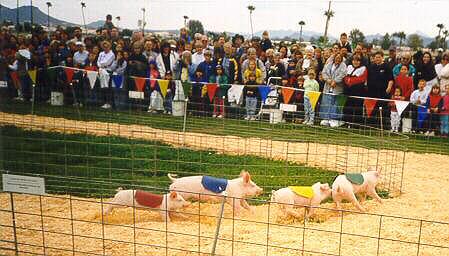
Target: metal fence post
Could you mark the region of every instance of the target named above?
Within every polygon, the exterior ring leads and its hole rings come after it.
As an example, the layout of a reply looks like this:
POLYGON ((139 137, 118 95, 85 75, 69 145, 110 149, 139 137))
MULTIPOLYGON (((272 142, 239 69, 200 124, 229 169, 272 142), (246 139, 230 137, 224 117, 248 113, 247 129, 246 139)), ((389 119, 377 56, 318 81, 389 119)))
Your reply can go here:
POLYGON ((16 220, 15 216, 14 207, 13 193, 11 191, 10 193, 11 209, 12 216, 13 232, 14 239, 15 253, 16 256, 19 255, 18 252, 17 232, 16 229, 16 220))
POLYGON ((217 217, 217 225, 215 233, 213 245, 211 253, 212 256, 214 256, 216 251, 216 247, 220 230, 221 223, 224 211, 225 201, 226 203, 227 192, 225 191, 221 194, 223 195, 223 199, 220 210, 219 214, 217 217))

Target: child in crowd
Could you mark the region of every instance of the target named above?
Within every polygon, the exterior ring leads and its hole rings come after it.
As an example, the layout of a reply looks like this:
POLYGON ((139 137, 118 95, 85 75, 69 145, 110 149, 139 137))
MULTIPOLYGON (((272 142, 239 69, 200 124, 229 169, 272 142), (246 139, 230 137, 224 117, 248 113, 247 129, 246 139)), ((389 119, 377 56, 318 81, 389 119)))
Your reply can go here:
POLYGON ((428 118, 428 129, 426 133, 426 135, 433 136, 437 130, 439 123, 439 113, 442 108, 442 97, 440 94, 440 89, 439 85, 434 85, 430 93, 426 103, 427 110, 430 115, 428 118))
POLYGON ((413 122, 412 126, 414 131, 417 132, 421 132, 423 127, 420 124, 417 120, 418 114, 417 116, 418 108, 420 107, 424 107, 425 103, 427 102, 428 94, 427 90, 425 90, 426 84, 426 80, 422 79, 421 78, 418 82, 418 89, 417 89, 411 94, 410 98, 412 115, 412 122, 413 122))
POLYGON ((257 76, 255 73, 251 72, 247 74, 245 74, 245 75, 248 79, 245 84, 251 86, 245 86, 243 91, 246 101, 246 115, 245 120, 255 120, 256 118, 257 102, 257 95, 258 89, 256 85, 258 84, 257 80, 257 76))
POLYGON ((397 110, 395 101, 394 100, 404 100, 404 97, 402 96, 402 92, 400 87, 396 87, 393 95, 391 98, 393 101, 391 101, 389 102, 390 112, 390 116, 391 130, 394 132, 399 132, 399 130, 401 118, 397 110))
MULTIPOLYGON (((408 101, 409 100, 414 88, 413 79, 409 74, 409 68, 407 65, 403 65, 400 70, 400 71, 399 75, 395 78, 395 85, 394 83, 395 88, 400 88, 402 93, 403 98, 408 101)), ((393 88, 393 92, 394 94, 394 90, 393 88)))
POLYGON ((310 101, 310 96, 307 94, 310 92, 319 92, 319 85, 317 81, 315 80, 316 76, 316 74, 314 70, 313 69, 309 69, 307 74, 307 78, 309 78, 304 81, 303 89, 304 87, 304 107, 305 115, 303 124, 309 125, 313 125, 314 123, 315 112, 310 101))
POLYGON ((260 69, 258 67, 257 69, 256 61, 252 60, 249 60, 248 67, 244 72, 244 82, 246 85, 249 81, 249 76, 251 75, 255 75, 256 78, 255 81, 256 84, 262 84, 262 73, 260 69))
MULTIPOLYGON (((447 94, 443 96, 442 101, 442 108, 440 114, 440 119, 441 125, 440 129, 441 133, 442 136, 447 138, 449 133, 449 94, 445 93, 447 94)), ((449 84, 446 84, 445 86, 446 92, 449 92, 449 84)))
POLYGON ((224 114, 224 103, 223 96, 225 96, 225 92, 221 92, 223 88, 220 87, 225 87, 228 83, 228 77, 224 74, 223 69, 221 65, 217 65, 216 68, 216 76, 212 76, 209 82, 214 83, 218 85, 215 96, 213 100, 213 117, 222 118, 223 118, 224 114))
POLYGON ((172 113, 172 104, 175 92, 176 86, 174 81, 172 80, 173 76, 171 71, 169 70, 167 71, 166 71, 164 79, 167 80, 168 80, 168 85, 166 95, 164 99, 164 114, 168 114, 171 115, 172 113))
POLYGON ((203 70, 199 67, 198 67, 195 72, 195 76, 192 85, 192 91, 190 99, 191 105, 190 103, 192 112, 196 115, 200 115, 200 112, 204 110, 203 101, 203 94, 202 90, 205 82, 207 82, 204 78, 204 74, 203 70))

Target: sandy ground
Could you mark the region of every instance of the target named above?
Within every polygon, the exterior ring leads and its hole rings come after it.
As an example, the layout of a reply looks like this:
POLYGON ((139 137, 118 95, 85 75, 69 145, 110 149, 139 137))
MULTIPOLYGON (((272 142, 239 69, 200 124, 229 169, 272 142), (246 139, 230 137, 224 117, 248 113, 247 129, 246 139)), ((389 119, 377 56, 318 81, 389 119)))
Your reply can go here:
MULTIPOLYGON (((446 172, 449 161, 449 156, 426 154, 407 153, 404 169, 403 192, 399 197, 385 200, 382 205, 370 200, 364 204, 370 214, 350 212, 342 214, 331 210, 319 209, 317 218, 312 222, 277 217, 277 206, 262 205, 255 207, 253 213, 245 212, 236 219, 232 219, 231 207, 226 206, 225 219, 222 224, 217 251, 218 255, 297 255, 303 247, 307 255, 331 254, 336 255, 449 255, 449 239, 449 204, 444 200, 449 191, 449 177, 446 172), (441 223, 422 221, 418 219, 442 221, 441 223), (383 214, 391 217, 381 217, 375 214, 383 214), (390 216, 409 217, 404 219, 390 216)), ((156 212, 121 208, 103 219, 100 214, 102 205, 98 199, 91 199, 59 197, 42 197, 42 204, 37 196, 14 195, 15 211, 29 214, 16 214, 18 242, 41 246, 45 240, 47 255, 72 255, 72 248, 79 252, 74 255, 104 254, 111 255, 194 255, 210 253, 215 226, 215 217, 198 216, 203 215, 216 216, 219 208, 217 204, 196 203, 182 211, 189 214, 186 219, 178 217, 168 224, 160 220, 156 212), (45 217, 41 218, 41 210, 45 217)), ((291 143, 286 147, 285 142, 268 141, 253 138, 245 139, 236 137, 198 136, 188 133, 185 138, 175 132, 157 130, 145 127, 88 122, 76 122, 63 119, 23 116, 0 114, 0 123, 28 127, 33 123, 33 129, 61 131, 64 126, 66 132, 91 132, 137 138, 156 139, 172 144, 198 148, 222 149, 224 153, 244 154, 248 153, 298 162, 306 162, 310 165, 331 168, 341 164, 336 152, 345 152, 348 156, 344 161, 347 166, 361 167, 373 164, 369 159, 373 155, 387 166, 401 157, 401 152, 387 151, 377 152, 364 149, 321 144, 291 143), (233 140, 238 146, 222 146, 233 140), (328 152, 324 162, 318 159, 328 152), (304 147, 309 147, 309 157, 304 147), (105 124, 109 129, 101 131, 105 124)), ((13 244, 4 241, 13 241, 11 222, 9 194, 0 194, 0 226, 0 250, 0 254, 14 255, 3 248, 13 248, 13 244)), ((42 248, 21 244, 20 250, 44 254, 42 248)), ((346 204, 344 209, 353 210, 352 205, 346 204)), ((324 208, 333 208, 331 204, 324 204, 324 208)))

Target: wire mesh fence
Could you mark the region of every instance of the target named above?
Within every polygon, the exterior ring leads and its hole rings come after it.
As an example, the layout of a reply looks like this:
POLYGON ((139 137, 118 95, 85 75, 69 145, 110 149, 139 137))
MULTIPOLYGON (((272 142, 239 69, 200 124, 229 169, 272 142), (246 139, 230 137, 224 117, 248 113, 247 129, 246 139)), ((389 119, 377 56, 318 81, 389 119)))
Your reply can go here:
MULTIPOLYGON (((269 202, 270 190, 292 185, 311 185, 317 181, 331 183, 338 173, 365 171, 369 167, 382 169, 382 176, 378 191, 382 197, 392 197, 401 194, 405 158, 409 137, 355 124, 350 128, 335 129, 285 123, 270 123, 270 116, 253 121, 228 117, 219 119, 193 113, 185 118, 139 112, 134 109, 126 111, 99 111, 94 108, 52 107, 36 104, 34 115, 28 115, 29 105, 5 105, 0 116, 2 145, 0 166, 9 173, 45 177, 47 194, 41 196, 13 193, 1 193, 1 254, 48 255, 211 255, 220 205, 194 201, 191 206, 176 211, 187 216, 174 218, 172 222, 161 221, 158 210, 144 210, 134 207, 119 209, 109 215, 103 215, 118 187, 166 193, 169 184, 168 173, 175 173, 180 176, 209 175, 231 179, 237 177, 243 169, 249 171, 253 180, 264 189, 264 194, 249 201, 254 206, 253 211, 237 215, 228 204, 225 209, 219 234, 216 255, 445 255, 449 250, 447 243, 447 223, 378 214, 361 213, 349 210, 335 210, 328 202, 317 209, 318 217, 312 220, 284 218, 278 204, 269 202)), ((368 206, 374 207, 374 202, 368 201, 368 206)))

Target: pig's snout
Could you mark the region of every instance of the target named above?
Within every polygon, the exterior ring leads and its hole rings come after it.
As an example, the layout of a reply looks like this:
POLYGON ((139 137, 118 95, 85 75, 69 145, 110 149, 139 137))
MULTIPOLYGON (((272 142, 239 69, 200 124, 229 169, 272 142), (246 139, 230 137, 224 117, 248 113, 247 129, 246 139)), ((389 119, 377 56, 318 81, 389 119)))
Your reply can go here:
POLYGON ((256 195, 261 195, 263 193, 263 189, 259 187, 258 187, 256 191, 256 195))
POLYGON ((192 205, 191 202, 185 201, 184 202, 182 206, 183 207, 188 207, 192 205))

